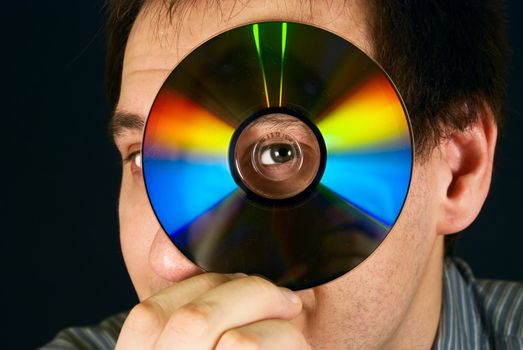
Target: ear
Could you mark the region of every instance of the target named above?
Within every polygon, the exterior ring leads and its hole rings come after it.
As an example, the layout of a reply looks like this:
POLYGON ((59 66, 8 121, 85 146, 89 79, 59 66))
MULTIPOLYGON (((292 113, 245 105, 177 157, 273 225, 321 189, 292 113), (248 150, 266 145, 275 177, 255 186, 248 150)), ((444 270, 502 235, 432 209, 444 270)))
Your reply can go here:
POLYGON ((455 132, 447 139, 438 146, 440 157, 437 168, 438 186, 438 198, 442 199, 437 225, 437 234, 450 234, 458 232, 464 229, 474 221, 483 205, 489 190, 491 179, 497 134, 497 128, 492 110, 484 103, 482 108, 477 112, 481 114, 475 123, 465 130, 455 132))

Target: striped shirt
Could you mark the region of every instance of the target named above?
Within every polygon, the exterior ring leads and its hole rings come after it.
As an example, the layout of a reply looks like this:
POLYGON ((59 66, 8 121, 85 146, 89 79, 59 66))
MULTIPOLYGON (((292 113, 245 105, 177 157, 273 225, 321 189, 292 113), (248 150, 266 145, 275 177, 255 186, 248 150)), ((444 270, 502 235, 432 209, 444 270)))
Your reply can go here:
POLYGON ((44 350, 81 350, 100 349, 104 350, 109 349, 114 349, 119 334, 129 311, 125 311, 112 316, 106 319, 96 326, 76 327, 70 327, 60 331, 52 341, 39 349, 44 350))
MULTIPOLYGON (((436 338, 432 350, 451 349, 465 350, 472 349, 523 349, 523 283, 486 280, 476 280, 467 264, 458 258, 447 258, 444 265, 443 302, 442 313, 436 338)), ((39 349, 44 350, 63 350, 114 349, 117 338, 128 312, 124 312, 108 318, 97 326, 83 327, 73 327, 63 330, 48 344, 39 349)))
POLYGON ((469 266, 463 261, 457 258, 446 259, 445 265, 443 306, 438 331, 433 349, 438 350, 447 349, 523 349, 523 283, 513 282, 475 279, 469 266))

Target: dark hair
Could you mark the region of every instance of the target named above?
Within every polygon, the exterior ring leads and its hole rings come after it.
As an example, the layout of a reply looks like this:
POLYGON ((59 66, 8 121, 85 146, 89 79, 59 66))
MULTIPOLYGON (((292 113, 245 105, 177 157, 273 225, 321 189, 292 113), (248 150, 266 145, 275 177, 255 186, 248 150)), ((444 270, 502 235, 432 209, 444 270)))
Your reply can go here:
MULTIPOLYGON (((369 9, 371 34, 374 41, 375 58, 389 74, 400 92, 408 110, 413 130, 417 155, 422 158, 442 140, 454 131, 465 129, 477 120, 486 103, 493 113, 498 128, 502 128, 505 111, 506 85, 509 50, 506 34, 505 2, 497 0, 375 0, 369 9)), ((458 235, 445 235, 445 254, 451 255, 458 235)))
MULTIPOLYGON (((485 103, 493 112, 497 125, 501 128, 504 111, 508 52, 504 2, 499 0, 375 0, 367 2, 368 22, 375 52, 375 58, 389 74, 402 95, 411 119, 417 156, 421 159, 443 138, 457 130, 464 130, 478 119, 485 103)), ((124 50, 128 36, 135 19, 146 0, 112 0, 109 5, 109 12, 107 28, 108 38, 107 63, 107 90, 111 104, 115 106, 119 97, 124 50)), ((173 10, 180 0, 164 0, 173 10)), ((452 241, 455 235, 448 235, 446 239, 446 245, 452 241)))

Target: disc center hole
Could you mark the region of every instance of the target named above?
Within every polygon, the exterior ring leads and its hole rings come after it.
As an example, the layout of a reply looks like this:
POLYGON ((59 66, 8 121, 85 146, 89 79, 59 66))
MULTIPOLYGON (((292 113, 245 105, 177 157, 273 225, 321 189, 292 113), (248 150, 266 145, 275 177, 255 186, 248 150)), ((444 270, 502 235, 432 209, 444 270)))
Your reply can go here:
POLYGON ((297 117, 282 113, 271 113, 260 117, 252 121, 241 131, 234 148, 234 165, 243 184, 251 191, 263 197, 271 199, 285 199, 296 195, 305 190, 314 181, 320 166, 321 152, 317 137, 308 125, 297 117))

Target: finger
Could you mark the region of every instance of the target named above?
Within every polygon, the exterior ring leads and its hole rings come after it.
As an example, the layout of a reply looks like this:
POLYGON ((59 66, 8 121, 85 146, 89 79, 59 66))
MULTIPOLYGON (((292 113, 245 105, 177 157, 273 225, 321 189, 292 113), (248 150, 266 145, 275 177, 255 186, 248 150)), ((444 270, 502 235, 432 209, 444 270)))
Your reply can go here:
POLYGON ((297 316, 301 310, 302 306, 301 300, 290 290, 278 287, 263 278, 254 276, 248 276, 227 282, 211 290, 183 306, 173 313, 156 344, 158 349, 209 349, 214 348, 221 334, 230 329, 239 327, 250 323, 269 318, 286 319, 291 319, 297 316))
POLYGON ((272 319, 257 322, 244 326, 226 331, 221 337, 216 347, 216 350, 233 350, 241 349, 245 350, 250 349, 267 350, 272 349, 305 350, 311 349, 309 345, 306 341, 302 333, 294 326, 290 322, 281 320, 272 319))
POLYGON ((164 289, 155 295, 143 301, 132 309, 125 321, 120 334, 116 345, 116 349, 148 349, 152 348, 157 338, 161 333, 171 314, 181 306, 213 288, 230 280, 236 277, 212 273, 205 273, 184 280, 164 289))

